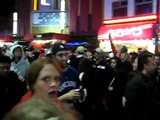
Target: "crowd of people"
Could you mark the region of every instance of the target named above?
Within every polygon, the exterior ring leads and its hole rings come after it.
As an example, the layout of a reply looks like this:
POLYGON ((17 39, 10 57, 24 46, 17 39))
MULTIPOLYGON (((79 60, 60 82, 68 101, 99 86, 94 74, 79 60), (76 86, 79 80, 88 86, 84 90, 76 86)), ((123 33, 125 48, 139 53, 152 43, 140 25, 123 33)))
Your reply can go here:
POLYGON ((38 51, 32 48, 24 48, 20 45, 16 44, 10 47, 5 46, 0 49, 0 92, 1 96, 0 107, 0 119, 9 120, 38 120, 42 119, 51 120, 98 120, 96 119, 105 120, 155 120, 160 119, 159 113, 160 109, 160 54, 154 54, 142 49, 137 52, 128 53, 128 48, 124 45, 117 51, 117 55, 104 52, 100 47, 90 52, 86 47, 82 46, 77 47, 75 51, 71 51, 65 43, 56 43, 51 46, 48 52, 42 51, 38 51))

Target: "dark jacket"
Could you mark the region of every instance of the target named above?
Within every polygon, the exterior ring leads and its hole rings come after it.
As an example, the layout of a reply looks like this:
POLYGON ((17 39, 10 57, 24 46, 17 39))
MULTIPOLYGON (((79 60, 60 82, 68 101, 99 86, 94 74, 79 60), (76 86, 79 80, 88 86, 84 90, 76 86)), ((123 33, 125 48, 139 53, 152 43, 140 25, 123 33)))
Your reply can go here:
POLYGON ((74 56, 74 55, 70 57, 69 61, 69 65, 72 67, 74 67, 77 71, 78 69, 78 67, 81 60, 82 59, 84 58, 84 55, 80 55, 74 56))
POLYGON ((74 68, 72 67, 68 67, 68 69, 64 72, 62 72, 61 81, 59 92, 59 96, 60 96, 68 92, 73 89, 77 89, 81 86, 81 82, 78 77, 79 75, 78 71, 74 68))
POLYGON ((107 62, 108 61, 103 60, 101 61, 97 64, 93 64, 93 67, 91 68, 92 70, 92 75, 93 79, 92 77, 93 82, 94 90, 93 88, 94 92, 92 93, 97 94, 93 96, 101 97, 104 96, 107 90, 107 88, 109 84, 113 77, 113 72, 111 68, 107 62), (97 89, 94 88, 96 87, 97 89))
POLYGON ((126 111, 125 115, 124 120, 146 120, 146 117, 151 106, 153 101, 153 85, 149 77, 148 77, 141 73, 138 73, 133 79, 128 82, 125 93, 126 101, 125 107, 126 111))
POLYGON ((126 85, 128 78, 126 72, 122 69, 116 69, 118 70, 114 71, 114 76, 112 80, 109 85, 108 89, 106 93, 106 104, 108 115, 108 119, 111 120, 121 119, 123 115, 122 97, 124 96, 124 93, 126 85))
POLYGON ((2 119, 4 115, 12 109, 14 105, 16 105, 19 101, 20 99, 26 91, 26 87, 25 83, 23 83, 20 81, 19 80, 17 74, 13 72, 10 72, 8 76, 6 77, 4 77, 0 76, 0 93, 1 97, 0 104, 0 119, 2 119))

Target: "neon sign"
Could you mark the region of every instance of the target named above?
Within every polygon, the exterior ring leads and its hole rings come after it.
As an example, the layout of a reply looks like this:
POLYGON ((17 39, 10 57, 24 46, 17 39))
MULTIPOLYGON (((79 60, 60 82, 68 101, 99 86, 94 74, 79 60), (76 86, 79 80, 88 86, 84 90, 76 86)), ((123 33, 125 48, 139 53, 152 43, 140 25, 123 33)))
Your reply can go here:
POLYGON ((133 17, 126 18, 118 19, 104 20, 103 23, 106 24, 110 24, 121 23, 130 22, 143 21, 152 20, 156 20, 157 16, 155 15, 147 15, 147 16, 133 17))
POLYGON ((142 35, 143 31, 141 27, 139 26, 140 27, 135 27, 123 29, 109 30, 107 33, 108 36, 110 32, 112 36, 112 38, 120 37, 124 37, 126 35, 131 35, 138 36, 142 35))
POLYGON ((112 25, 111 27, 107 26, 105 26, 107 27, 103 26, 104 27, 106 28, 102 28, 102 30, 99 30, 98 40, 99 39, 108 39, 110 33, 112 38, 113 39, 117 39, 132 38, 130 37, 135 38, 137 38, 144 37, 147 31, 147 34, 149 30, 151 34, 152 33, 151 31, 153 24, 140 24, 142 25, 131 26, 131 28, 128 24, 128 26, 124 25, 121 26, 121 27, 115 26, 113 27, 112 25), (122 26, 124 27, 122 29, 122 26))

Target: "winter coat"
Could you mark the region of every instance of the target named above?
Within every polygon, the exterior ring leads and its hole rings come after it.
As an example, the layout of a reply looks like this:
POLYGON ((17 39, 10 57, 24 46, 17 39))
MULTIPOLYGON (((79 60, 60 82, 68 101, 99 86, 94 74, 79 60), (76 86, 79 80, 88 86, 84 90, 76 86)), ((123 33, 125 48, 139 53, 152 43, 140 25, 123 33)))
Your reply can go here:
POLYGON ((11 59, 14 61, 11 62, 11 66, 10 70, 15 72, 16 73, 17 73, 20 78, 20 79, 24 79, 26 72, 30 64, 28 60, 25 56, 24 51, 22 47, 23 46, 17 45, 15 45, 10 48, 11 59), (19 61, 16 63, 14 60, 13 52, 15 48, 16 48, 19 47, 22 49, 22 55, 19 61))

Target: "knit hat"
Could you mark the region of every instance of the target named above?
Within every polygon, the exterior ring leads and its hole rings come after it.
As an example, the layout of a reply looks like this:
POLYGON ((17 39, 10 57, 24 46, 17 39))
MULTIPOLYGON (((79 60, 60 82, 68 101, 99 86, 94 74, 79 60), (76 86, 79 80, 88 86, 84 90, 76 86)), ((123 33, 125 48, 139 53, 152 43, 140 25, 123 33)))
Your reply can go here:
POLYGON ((55 55, 57 52, 65 50, 69 50, 67 46, 65 45, 67 44, 60 43, 57 43, 53 44, 53 45, 51 49, 52 54, 55 55))
POLYGON ((96 47, 95 52, 100 53, 104 53, 104 52, 101 48, 97 48, 96 47))
POLYGON ((76 49, 76 52, 83 53, 87 50, 86 48, 82 46, 78 46, 76 49))

